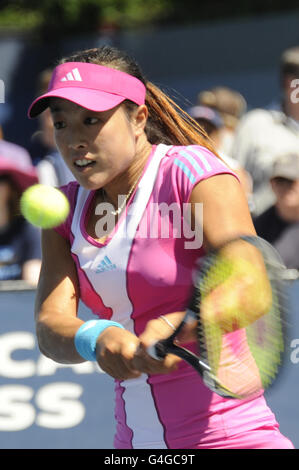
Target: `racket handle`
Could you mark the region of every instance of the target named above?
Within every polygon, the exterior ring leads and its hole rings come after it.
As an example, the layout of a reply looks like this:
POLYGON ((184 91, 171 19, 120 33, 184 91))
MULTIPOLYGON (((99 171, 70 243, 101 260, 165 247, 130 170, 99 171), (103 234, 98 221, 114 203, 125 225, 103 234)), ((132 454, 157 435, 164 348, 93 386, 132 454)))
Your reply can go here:
POLYGON ((147 353, 153 358, 157 360, 163 360, 167 354, 165 346, 163 343, 163 341, 159 341, 155 343, 147 348, 147 353))

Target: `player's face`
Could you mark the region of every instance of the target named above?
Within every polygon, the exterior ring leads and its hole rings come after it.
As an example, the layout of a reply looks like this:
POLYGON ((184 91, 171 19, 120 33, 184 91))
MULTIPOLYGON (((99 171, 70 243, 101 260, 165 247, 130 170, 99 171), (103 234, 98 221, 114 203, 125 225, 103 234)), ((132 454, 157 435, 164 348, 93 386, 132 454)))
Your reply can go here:
POLYGON ((91 190, 100 188, 116 178, 127 170, 133 162, 136 154, 136 144, 137 136, 140 130, 128 116, 122 104, 110 110, 102 112, 96 112, 90 111, 71 102, 60 98, 52 98, 50 106, 53 121, 56 144, 64 160, 78 182, 84 187, 91 190))

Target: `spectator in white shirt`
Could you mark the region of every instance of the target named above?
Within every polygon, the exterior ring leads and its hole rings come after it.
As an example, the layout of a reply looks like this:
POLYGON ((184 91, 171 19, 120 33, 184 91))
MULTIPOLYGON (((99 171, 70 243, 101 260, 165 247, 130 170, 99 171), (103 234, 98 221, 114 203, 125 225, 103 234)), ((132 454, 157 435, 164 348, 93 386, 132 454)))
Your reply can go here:
POLYGON ((279 106, 268 109, 256 109, 249 112, 243 117, 237 130, 232 151, 232 155, 251 175, 253 182, 253 206, 252 211, 254 216, 261 213, 273 204, 275 197, 269 182, 273 164, 281 154, 289 152, 297 152, 299 147, 299 46, 287 50, 282 54, 280 67, 281 99, 279 106))

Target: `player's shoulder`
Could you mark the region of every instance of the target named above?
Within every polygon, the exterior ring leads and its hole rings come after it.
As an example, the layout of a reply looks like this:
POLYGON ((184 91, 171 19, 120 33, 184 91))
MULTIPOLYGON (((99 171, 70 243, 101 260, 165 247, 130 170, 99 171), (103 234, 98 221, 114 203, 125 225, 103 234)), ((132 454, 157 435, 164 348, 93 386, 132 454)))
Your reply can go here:
POLYGON ((79 187, 79 183, 76 181, 72 181, 68 183, 60 186, 59 187, 58 189, 64 193, 68 199, 73 197, 78 191, 79 187))
POLYGON ((70 205, 70 209, 69 214, 65 221, 60 225, 54 229, 58 233, 65 239, 69 240, 70 233, 70 229, 75 209, 77 199, 78 191, 80 186, 77 181, 72 181, 68 183, 59 187, 58 189, 63 192, 69 201, 70 205))
POLYGON ((68 217, 72 217, 77 201, 78 191, 80 187, 79 183, 76 181, 72 181, 68 183, 59 187, 58 189, 62 191, 68 200, 70 204, 70 216, 68 217))
POLYGON ((187 146, 173 146, 167 153, 167 162, 169 169, 173 172, 183 172, 191 181, 199 176, 207 175, 214 172, 225 165, 218 156, 204 146, 196 145, 189 145, 187 146))

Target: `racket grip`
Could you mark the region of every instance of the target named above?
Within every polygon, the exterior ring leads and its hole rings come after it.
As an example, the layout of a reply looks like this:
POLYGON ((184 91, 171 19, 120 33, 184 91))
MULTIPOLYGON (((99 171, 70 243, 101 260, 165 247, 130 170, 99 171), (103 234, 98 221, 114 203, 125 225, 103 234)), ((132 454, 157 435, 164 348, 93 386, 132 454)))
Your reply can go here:
POLYGON ((157 360, 163 360, 167 354, 165 346, 162 341, 159 341, 155 343, 147 348, 147 353, 153 358, 157 360))

